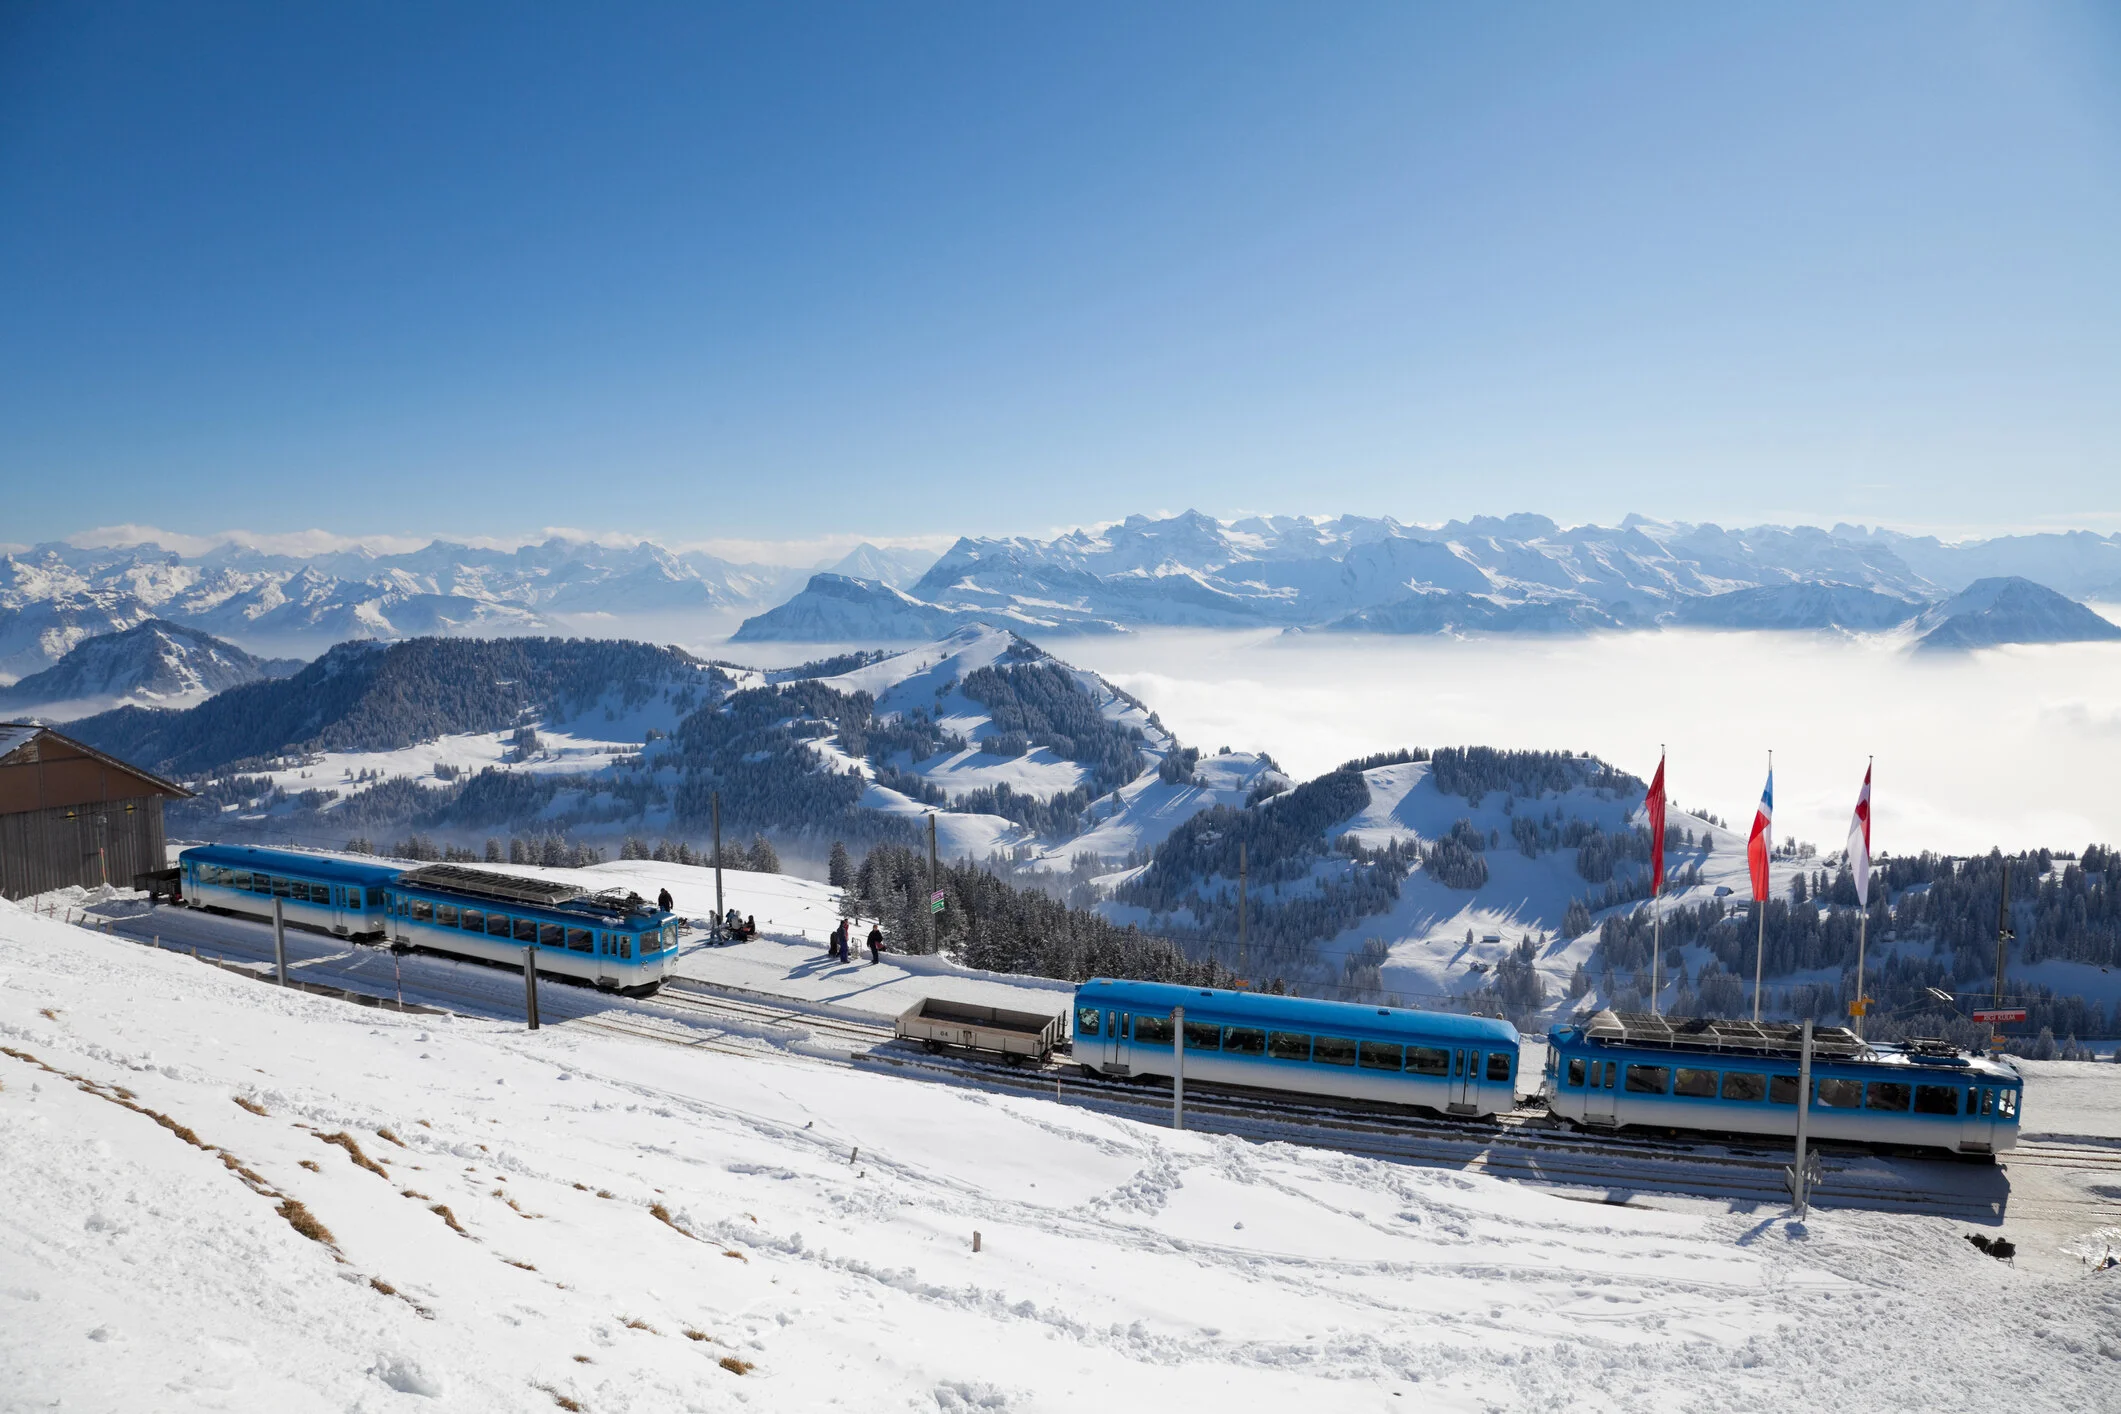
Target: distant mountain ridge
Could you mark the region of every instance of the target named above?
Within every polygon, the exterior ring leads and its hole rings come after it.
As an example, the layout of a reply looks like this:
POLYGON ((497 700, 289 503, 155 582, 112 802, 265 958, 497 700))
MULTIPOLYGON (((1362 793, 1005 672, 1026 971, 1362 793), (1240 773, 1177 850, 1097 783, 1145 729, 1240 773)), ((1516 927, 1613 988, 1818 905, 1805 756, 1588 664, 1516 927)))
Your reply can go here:
POLYGON ((151 618, 131 628, 82 640, 52 667, 0 690, 0 710, 56 715, 57 720, 107 710, 127 701, 139 706, 182 707, 192 705, 227 689, 263 679, 289 676, 304 665, 299 659, 261 659, 199 630, 151 618))
MULTIPOLYGON (((744 621, 738 639, 829 642, 919 639, 949 625, 991 621, 1036 634, 1113 632, 1154 626, 1251 627, 1404 634, 1580 633, 1674 624, 1713 628, 1872 632, 1893 630, 1982 576, 1960 572, 2027 556, 2018 539, 2034 540, 2057 558, 2072 585, 2121 587, 2121 536, 2011 537, 1961 546, 1859 530, 1662 524, 1631 516, 1618 527, 1561 527, 1546 517, 1524 514, 1420 527, 1382 518, 1255 517, 1227 523, 1192 511, 1160 519, 1136 516, 1098 531, 1077 530, 1051 539, 963 538, 904 590, 857 578, 818 576, 788 602, 744 621), (1927 568, 1920 572, 1898 553, 1903 545, 1927 568)), ((2102 638, 2091 616, 2058 615, 2035 632, 2063 631, 2072 623, 2102 638)))

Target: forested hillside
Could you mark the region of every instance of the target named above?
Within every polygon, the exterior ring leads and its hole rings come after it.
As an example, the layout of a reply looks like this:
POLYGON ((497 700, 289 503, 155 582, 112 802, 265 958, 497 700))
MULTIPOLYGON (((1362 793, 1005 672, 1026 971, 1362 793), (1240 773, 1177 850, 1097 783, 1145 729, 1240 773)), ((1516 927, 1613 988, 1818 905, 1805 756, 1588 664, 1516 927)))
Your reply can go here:
POLYGON ((235 687, 185 711, 127 708, 80 720, 68 731, 99 749, 177 777, 196 777, 244 767, 276 756, 334 750, 386 751, 453 734, 502 730, 533 714, 567 718, 605 699, 625 708, 675 686, 685 711, 730 687, 728 675, 677 649, 625 641, 543 638, 485 640, 425 638, 385 645, 366 641, 341 644, 292 677, 235 687))

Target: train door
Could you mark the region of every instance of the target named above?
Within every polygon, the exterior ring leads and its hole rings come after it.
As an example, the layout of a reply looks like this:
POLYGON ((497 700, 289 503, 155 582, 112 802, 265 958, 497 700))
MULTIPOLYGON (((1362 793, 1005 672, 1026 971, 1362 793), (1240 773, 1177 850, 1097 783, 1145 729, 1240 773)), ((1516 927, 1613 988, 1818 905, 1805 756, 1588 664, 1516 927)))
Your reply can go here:
POLYGON ((1993 1152, 1993 1132, 1997 1099, 1997 1087, 1990 1085, 1968 1086, 1964 1092, 1965 1102, 1959 1148, 1979 1152, 1993 1152))
POLYGON ((358 930, 357 917, 349 903, 357 904, 359 899, 359 886, 334 884, 328 886, 331 903, 330 927, 335 935, 344 936, 358 930))
POLYGON ((1586 1123, 1617 1125, 1617 1062, 1594 1059, 1589 1062, 1584 1101, 1584 1119, 1586 1123))
POLYGON ((599 930, 595 935, 596 957, 596 979, 599 987, 610 988, 621 984, 618 953, 620 933, 612 931, 599 930))
POLYGON ((1478 1104, 1482 1052, 1476 1048, 1457 1048, 1452 1054, 1449 1108, 1452 1113, 1477 1112, 1478 1104))
POLYGON ((1131 1036, 1132 1016, 1124 1012, 1111 1013, 1112 1020, 1117 1025, 1107 1028, 1114 1033, 1111 1043, 1111 1062, 1113 1070, 1122 1075, 1131 1074, 1131 1036))

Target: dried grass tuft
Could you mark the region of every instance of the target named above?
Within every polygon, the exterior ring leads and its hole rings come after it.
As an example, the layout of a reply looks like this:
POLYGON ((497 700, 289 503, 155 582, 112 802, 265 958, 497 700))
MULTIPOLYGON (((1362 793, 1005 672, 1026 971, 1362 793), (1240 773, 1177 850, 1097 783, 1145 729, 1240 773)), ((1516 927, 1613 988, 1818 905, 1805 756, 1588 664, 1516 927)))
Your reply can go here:
POLYGON ((40 1014, 47 1019, 56 1022, 58 1019, 58 1014, 52 1007, 40 1008, 40 1014))
POLYGON ((232 1097, 234 1103, 239 1107, 257 1116, 267 1117, 269 1113, 265 1107, 245 1096, 238 1095, 232 1097))
POLYGON ((697 1342, 711 1342, 714 1337, 704 1332, 689 1327, 684 1329, 682 1333, 687 1339, 697 1342))
POLYGON ((622 1322, 626 1327, 647 1332, 651 1334, 660 1334, 654 1327, 637 1318, 625 1317, 622 1322))
POLYGON ((731 1249, 723 1251, 722 1255, 727 1258, 734 1258, 748 1263, 748 1257, 745 1253, 731 1249))
POLYGON ((293 1199, 284 1199, 277 1209, 278 1214, 301 1235, 326 1246, 335 1246, 335 1239, 329 1230, 309 1212, 300 1201, 293 1199))
POLYGON ((534 1265, 526 1262, 514 1259, 502 1259, 508 1265, 527 1271, 535 1272, 537 1269, 534 1265))
POLYGON ((746 1361, 732 1355, 723 1357, 718 1362, 720 1367, 732 1373, 740 1376, 748 1374, 756 1365, 752 1362, 746 1361))
POLYGON ((462 1235, 469 1236, 468 1232, 463 1228, 447 1205, 437 1203, 431 1206, 430 1211, 441 1217, 450 1228, 462 1235))
POLYGON ((332 1134, 316 1136, 323 1142, 343 1148, 349 1155, 354 1164, 388 1180, 389 1176, 384 1168, 365 1154, 353 1136, 343 1130, 332 1134))
POLYGON ((377 1136, 402 1148, 408 1147, 389 1127, 378 1127, 375 1132, 377 1136))
POLYGON ((298 1161, 298 1165, 312 1172, 321 1173, 321 1168, 316 1162, 306 1159, 298 1161))
POLYGON ((573 1414, 578 1414, 585 1408, 581 1403, 545 1385, 539 1384, 533 1386, 551 1397, 558 1407, 573 1414))
POLYGON ((650 1204, 649 1211, 652 1216, 673 1230, 695 1240, 694 1236, 678 1224, 665 1206, 659 1203, 650 1204))

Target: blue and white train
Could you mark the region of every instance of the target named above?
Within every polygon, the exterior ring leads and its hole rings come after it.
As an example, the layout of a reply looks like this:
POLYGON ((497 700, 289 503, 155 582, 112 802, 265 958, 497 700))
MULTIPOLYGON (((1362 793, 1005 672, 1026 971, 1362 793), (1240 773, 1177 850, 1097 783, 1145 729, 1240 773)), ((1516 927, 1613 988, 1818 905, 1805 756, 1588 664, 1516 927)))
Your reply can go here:
MULTIPOLYGON (((1551 1113, 1582 1127, 1639 1126, 1714 1133, 1794 1137, 1798 1109, 1801 1033, 1795 1024, 1673 1019, 1648 1014, 1601 1011, 1585 1022, 1552 1028, 1542 1090, 1551 1113)), ((1937 1148, 1974 1156, 1999 1154, 2016 1144, 2023 1079, 2008 1063, 1960 1052, 1940 1042, 1868 1045, 1843 1027, 1815 1030, 1807 1129, 1813 1139, 1937 1148)))
POLYGON ((640 995, 656 990, 674 970, 678 955, 678 918, 635 895, 614 891, 593 893, 576 885, 450 864, 429 865, 408 869, 328 855, 241 845, 207 845, 182 851, 183 897, 191 906, 270 919, 277 898, 289 923, 353 939, 398 942, 431 951, 520 967, 533 949, 538 970, 640 995))
POLYGON ((1099 978, 1079 985, 1073 1010, 1074 1058, 1091 1075, 1170 1078, 1176 1069, 1173 1011, 1184 1007, 1184 1073, 1188 1080, 1419 1106, 1447 1114, 1486 1116, 1515 1107, 1519 1033, 1506 1021, 1472 1016, 1099 978))

